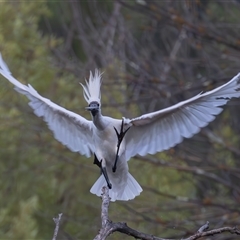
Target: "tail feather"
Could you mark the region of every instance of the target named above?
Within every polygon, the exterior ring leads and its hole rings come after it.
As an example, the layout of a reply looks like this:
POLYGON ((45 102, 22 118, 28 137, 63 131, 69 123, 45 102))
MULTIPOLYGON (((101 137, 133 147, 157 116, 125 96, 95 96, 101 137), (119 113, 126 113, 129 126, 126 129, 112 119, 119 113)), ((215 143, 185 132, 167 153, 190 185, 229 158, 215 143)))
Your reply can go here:
POLYGON ((98 179, 94 184, 90 190, 90 191, 92 194, 96 194, 97 196, 101 196, 102 192, 102 187, 105 186, 106 186, 106 179, 105 181, 104 177, 102 173, 101 175, 98 179))
MULTIPOLYGON (((129 172, 128 174, 128 178, 127 183, 124 189, 118 189, 116 185, 115 187, 113 184, 113 188, 109 190, 109 195, 111 199, 112 203, 113 202, 117 200, 127 201, 133 199, 137 196, 142 192, 142 188, 141 187, 138 183, 129 172)), ((102 174, 94 184, 90 190, 90 192, 97 195, 97 196, 101 196, 102 194, 102 190, 103 186, 106 186, 106 181, 103 175, 102 174)))

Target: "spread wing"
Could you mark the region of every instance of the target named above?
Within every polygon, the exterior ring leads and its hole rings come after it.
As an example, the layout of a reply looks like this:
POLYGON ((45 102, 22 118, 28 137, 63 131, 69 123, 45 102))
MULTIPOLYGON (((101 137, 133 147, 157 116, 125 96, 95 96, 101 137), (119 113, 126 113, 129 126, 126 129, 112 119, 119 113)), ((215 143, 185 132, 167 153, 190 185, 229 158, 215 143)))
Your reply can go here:
POLYGON ((204 93, 202 93, 194 97, 165 109, 140 116, 129 121, 132 126, 126 136, 126 157, 129 159, 137 154, 141 155, 152 154, 166 150, 174 146, 182 141, 184 137, 189 138, 200 131, 200 128, 205 127, 210 122, 214 120, 216 115, 217 115, 223 110, 221 106, 225 105, 232 97, 240 97, 240 73, 227 83, 211 91, 204 93))
POLYGON ((0 55, 0 74, 10 81, 15 86, 15 90, 27 96, 30 101, 29 104, 34 111, 35 114, 40 117, 43 117, 44 121, 47 122, 48 126, 53 132, 55 138, 63 144, 67 146, 70 150, 74 152, 78 152, 89 157, 94 150, 93 140, 92 135, 92 130, 93 126, 92 122, 87 120, 79 115, 73 112, 69 111, 62 107, 52 102, 48 99, 41 96, 37 92, 31 85, 26 86, 21 83, 12 76, 7 66, 0 55))

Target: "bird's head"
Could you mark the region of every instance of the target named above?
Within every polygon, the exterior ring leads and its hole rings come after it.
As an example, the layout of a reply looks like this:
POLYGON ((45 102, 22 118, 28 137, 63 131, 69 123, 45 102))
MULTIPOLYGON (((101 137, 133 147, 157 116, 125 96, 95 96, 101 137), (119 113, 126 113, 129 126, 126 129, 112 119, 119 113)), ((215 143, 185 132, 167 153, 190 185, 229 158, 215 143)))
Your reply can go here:
POLYGON ((90 74, 89 81, 86 80, 86 85, 81 84, 83 88, 84 93, 84 97, 88 104, 88 107, 86 107, 86 110, 90 111, 94 117, 100 110, 101 102, 100 103, 101 98, 101 94, 100 89, 102 80, 101 79, 101 73, 97 70, 95 70, 95 74, 93 75, 91 71, 90 74))
POLYGON ((90 103, 88 107, 86 107, 86 110, 90 111, 93 116, 94 116, 99 112, 100 108, 100 104, 98 102, 94 101, 90 103))

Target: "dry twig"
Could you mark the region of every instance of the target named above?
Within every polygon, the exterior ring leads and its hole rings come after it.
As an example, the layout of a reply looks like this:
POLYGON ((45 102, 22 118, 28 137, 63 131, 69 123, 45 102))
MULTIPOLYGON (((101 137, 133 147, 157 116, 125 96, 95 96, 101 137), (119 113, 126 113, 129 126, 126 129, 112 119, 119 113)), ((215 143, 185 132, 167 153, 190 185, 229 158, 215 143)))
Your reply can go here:
MULTIPOLYGON (((127 226, 127 224, 123 222, 119 222, 115 223, 111 221, 108 217, 108 210, 110 202, 109 194, 109 190, 107 187, 103 187, 102 192, 103 190, 102 199, 102 208, 101 212, 102 226, 100 230, 98 235, 93 239, 96 240, 104 240, 111 234, 118 231, 119 232, 126 234, 135 238, 135 239, 150 240, 172 240, 174 239, 169 239, 157 237, 150 234, 143 233, 133 229, 127 226)), ((240 231, 235 227, 226 227, 210 230, 205 232, 205 230, 207 230, 209 226, 209 222, 207 220, 207 223, 200 227, 198 231, 193 235, 189 237, 184 239, 182 237, 182 240, 194 240, 202 238, 202 237, 211 236, 219 234, 226 232, 233 234, 240 235, 240 231)))
POLYGON ((53 237, 52 240, 56 240, 57 235, 59 230, 60 221, 62 216, 62 213, 60 213, 57 218, 53 218, 53 220, 55 223, 56 224, 53 237))

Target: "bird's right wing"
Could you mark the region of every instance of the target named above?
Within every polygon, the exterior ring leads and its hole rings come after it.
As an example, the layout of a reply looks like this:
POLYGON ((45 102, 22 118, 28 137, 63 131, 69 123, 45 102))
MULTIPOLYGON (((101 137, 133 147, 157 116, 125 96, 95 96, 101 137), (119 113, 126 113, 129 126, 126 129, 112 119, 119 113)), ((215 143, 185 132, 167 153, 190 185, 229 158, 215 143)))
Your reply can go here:
POLYGON ((90 158, 92 152, 94 152, 94 147, 92 135, 92 130, 93 126, 92 122, 87 120, 79 115, 73 112, 69 111, 62 107, 52 102, 48 99, 41 96, 37 92, 31 85, 26 86, 13 77, 7 66, 3 60, 0 53, 0 74, 4 76, 7 79, 15 86, 15 90, 27 96, 30 101, 29 104, 34 111, 35 114, 39 117, 43 117, 44 121, 47 122, 48 126, 53 132, 55 138, 63 144, 67 146, 70 150, 74 152, 78 152, 90 158))

